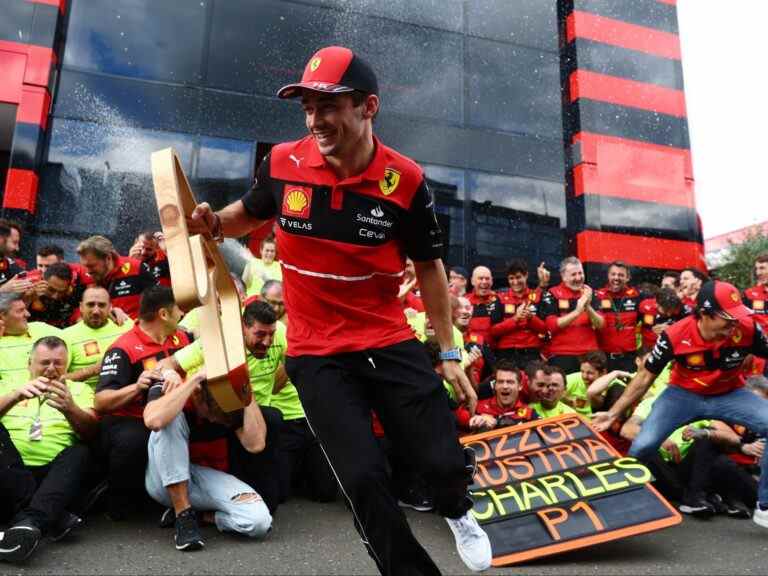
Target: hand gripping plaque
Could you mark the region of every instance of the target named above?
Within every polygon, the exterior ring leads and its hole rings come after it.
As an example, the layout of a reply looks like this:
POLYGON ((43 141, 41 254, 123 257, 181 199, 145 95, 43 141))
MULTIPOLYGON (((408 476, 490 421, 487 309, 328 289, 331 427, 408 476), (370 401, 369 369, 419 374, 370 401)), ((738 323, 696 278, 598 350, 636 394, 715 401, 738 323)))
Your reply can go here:
POLYGON ((152 153, 151 164, 156 203, 165 240, 174 297, 180 308, 186 312, 200 306, 200 329, 208 389, 221 408, 228 412, 247 406, 251 400, 251 389, 247 367, 239 298, 227 266, 218 249, 216 241, 200 234, 190 235, 185 221, 192 213, 197 204, 178 157, 171 147, 152 153))

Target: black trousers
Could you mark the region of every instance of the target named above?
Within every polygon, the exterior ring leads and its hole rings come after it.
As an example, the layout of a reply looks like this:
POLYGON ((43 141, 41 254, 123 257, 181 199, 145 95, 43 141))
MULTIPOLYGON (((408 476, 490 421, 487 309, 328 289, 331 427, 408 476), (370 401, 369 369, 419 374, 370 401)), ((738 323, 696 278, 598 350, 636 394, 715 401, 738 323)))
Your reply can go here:
POLYGON ((281 491, 280 478, 277 472, 279 464, 278 457, 284 423, 280 411, 270 407, 260 407, 267 428, 265 449, 257 454, 253 454, 244 449, 239 440, 233 435, 229 442, 229 453, 230 473, 256 490, 268 507, 270 514, 274 515, 280 502, 280 495, 281 491))
POLYGON ((145 494, 144 481, 148 458, 147 448, 150 431, 145 426, 143 420, 131 417, 105 416, 102 421, 101 431, 102 455, 105 460, 110 496, 122 505, 127 505, 135 496, 145 494))
POLYGON ((0 522, 10 522, 14 524, 22 522, 30 522, 40 529, 44 534, 54 526, 61 515, 77 498, 91 462, 90 448, 83 444, 76 444, 63 450, 46 466, 26 466, 11 440, 5 427, 0 425, 0 506, 0 522))
POLYGON ((494 351, 497 362, 498 361, 503 359, 513 361, 519 370, 524 370, 530 362, 543 359, 541 357, 540 350, 536 348, 508 348, 504 349, 495 349, 494 351))
POLYGON ((292 496, 294 492, 305 495, 313 501, 328 502, 335 499, 337 492, 337 483, 321 449, 318 441, 313 434, 305 417, 291 420, 284 421, 278 455, 280 484, 281 488, 280 501, 285 502, 292 496))
POLYGON ((448 397, 421 344, 414 339, 391 346, 362 352, 345 353, 324 357, 305 356, 288 358, 286 366, 290 378, 297 388, 310 426, 317 438, 339 482, 342 493, 349 503, 358 532, 381 573, 386 575, 439 574, 439 570, 411 532, 405 516, 393 496, 384 457, 371 428, 371 411, 375 410, 400 459, 413 463, 415 475, 424 478, 434 492, 436 509, 441 515, 453 518, 461 517, 473 504, 467 495, 468 476, 465 467, 465 454, 458 442, 454 418, 449 408, 448 397))

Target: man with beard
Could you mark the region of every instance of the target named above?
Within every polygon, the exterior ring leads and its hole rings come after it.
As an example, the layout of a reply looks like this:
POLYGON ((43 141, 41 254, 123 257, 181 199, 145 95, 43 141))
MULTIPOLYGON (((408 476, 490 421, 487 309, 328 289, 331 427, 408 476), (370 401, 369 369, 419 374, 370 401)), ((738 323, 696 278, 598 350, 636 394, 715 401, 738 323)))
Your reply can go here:
POLYGON ((11 249, 10 247, 12 230, 9 226, 0 222, 0 291, 15 292, 24 292, 32 287, 32 283, 22 277, 17 276, 24 271, 10 255, 11 249))
MULTIPOLYGON (((752 311, 743 305, 738 289, 723 281, 711 281, 704 284, 698 294, 698 308, 695 316, 689 316, 666 329, 659 338, 652 353, 622 395, 608 411, 595 414, 591 423, 599 431, 605 431, 631 406, 642 397, 668 363, 674 360, 669 386, 657 399, 639 434, 634 440, 629 454, 641 460, 651 459, 660 445, 674 430, 687 423, 702 419, 712 419, 741 424, 761 436, 768 436, 768 402, 744 389, 743 363, 749 354, 764 358, 768 356, 768 339, 760 326, 752 317, 752 311)), ((752 519, 759 525, 768 529, 768 458, 763 454, 757 506, 752 519)))
POLYGON ((561 400, 565 393, 566 387, 566 375, 560 367, 545 365, 541 366, 539 362, 534 362, 529 365, 529 394, 532 400, 529 406, 542 418, 547 418, 567 414, 574 414, 577 412, 561 400))
POLYGON ((607 285, 603 288, 596 291, 596 297, 599 302, 599 309, 606 322, 598 333, 598 337, 600 349, 606 353, 608 361, 607 369, 611 371, 616 370, 631 371, 634 367, 634 360, 637 347, 636 328, 638 321, 638 310, 641 297, 638 289, 628 285, 631 275, 628 265, 620 261, 614 261, 609 266, 607 274, 607 285))
MULTIPOLYGON (((35 289, 28 307, 31 315, 30 320, 44 322, 62 329, 72 324, 85 286, 78 272, 74 271, 67 263, 59 262, 47 266, 42 276, 44 283, 41 290, 35 289)), ((40 274, 40 271, 32 271, 27 275, 40 274)))
POLYGON ((640 303, 639 310, 641 321, 641 333, 644 347, 652 348, 655 344, 658 337, 668 326, 680 320, 686 316, 685 307, 675 291, 671 288, 666 287, 661 289, 655 297, 645 299, 640 303))
POLYGON ((536 419, 538 415, 519 397, 522 375, 515 363, 509 360, 501 359, 494 368, 494 397, 479 400, 475 416, 469 418, 469 428, 474 431, 482 431, 502 427, 514 425, 536 419))
POLYGON ((471 331, 475 338, 474 342, 478 344, 490 344, 490 330, 493 317, 497 315, 501 306, 498 297, 492 288, 493 280, 491 270, 484 266, 478 266, 473 270, 471 279, 473 290, 466 295, 473 307, 472 318, 470 325, 471 331))
MULTIPOLYGON (((278 328, 277 318, 271 306, 264 301, 254 301, 244 308, 242 326, 246 349, 246 360, 254 401, 258 403, 267 427, 266 447, 257 454, 244 453, 236 443, 230 447, 239 453, 232 458, 230 472, 256 489, 263 498, 271 513, 275 512, 279 503, 281 490, 277 470, 277 453, 282 425, 282 417, 279 411, 269 406, 276 383, 279 389, 287 379, 284 368, 286 345, 276 345, 275 339, 278 328)), ((182 382, 181 374, 188 375, 204 368, 205 361, 201 341, 197 340, 161 361, 158 366, 166 382, 173 386, 182 382)), ((284 339, 285 328, 281 326, 281 335, 284 339)))
POLYGON ((63 338, 67 343, 70 355, 68 379, 86 382, 94 391, 98 383, 101 366, 101 361, 106 351, 118 337, 133 328, 133 323, 130 319, 118 326, 111 318, 111 303, 109 293, 104 287, 94 285, 85 289, 79 308, 81 320, 63 331, 63 338))
POLYGON ((135 241, 128 254, 130 258, 134 258, 146 264, 148 267, 157 284, 171 287, 170 269, 167 255, 160 247, 160 243, 156 233, 150 230, 145 230, 138 234, 135 241))
POLYGON ((579 356, 599 349, 597 333, 605 324, 604 317, 597 311, 599 304, 590 287, 586 285, 582 263, 578 258, 572 256, 564 259, 560 266, 561 283, 545 293, 539 311, 540 317, 545 321, 552 338, 546 348, 546 353, 549 357, 549 364, 560 366, 567 374, 580 370, 579 356))

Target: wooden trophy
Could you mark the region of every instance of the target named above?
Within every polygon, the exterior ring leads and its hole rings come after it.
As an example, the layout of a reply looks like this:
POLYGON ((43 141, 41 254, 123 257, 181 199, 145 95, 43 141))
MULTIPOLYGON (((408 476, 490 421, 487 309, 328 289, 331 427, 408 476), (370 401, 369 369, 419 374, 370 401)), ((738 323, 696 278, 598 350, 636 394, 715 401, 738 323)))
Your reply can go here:
POLYGON ((154 188, 169 264, 173 293, 178 306, 186 312, 200 306, 200 330, 209 392, 226 413, 248 406, 251 400, 251 390, 247 366, 239 297, 227 266, 218 249, 217 241, 199 234, 189 235, 186 220, 192 213, 197 204, 179 159, 172 147, 152 153, 151 164, 154 188))

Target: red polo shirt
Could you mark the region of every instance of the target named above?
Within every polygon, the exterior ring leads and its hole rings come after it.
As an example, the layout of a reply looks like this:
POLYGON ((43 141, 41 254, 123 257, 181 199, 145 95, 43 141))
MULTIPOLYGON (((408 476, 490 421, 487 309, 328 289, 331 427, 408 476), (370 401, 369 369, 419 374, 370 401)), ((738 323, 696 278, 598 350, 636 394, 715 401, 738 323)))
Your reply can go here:
POLYGON ((640 301, 640 293, 633 287, 626 287, 618 292, 613 292, 607 286, 595 292, 599 305, 598 310, 605 320, 605 325, 599 332, 599 344, 602 351, 611 354, 625 354, 635 352, 637 347, 636 332, 638 321, 638 312, 640 301))
POLYGON ((540 289, 532 290, 527 288, 519 294, 509 290, 498 294, 502 313, 493 318, 496 322, 490 327, 490 333, 495 343, 495 349, 536 348, 542 348, 543 338, 547 332, 547 325, 536 315, 541 301, 542 293, 540 289), (520 306, 529 306, 534 314, 529 318, 517 320, 515 314, 520 306))
POLYGON ((325 161, 311 136, 301 140, 277 145, 262 163, 254 186, 242 199, 245 209, 255 218, 265 221, 277 215, 277 240, 283 273, 286 310, 291 319, 288 328, 288 352, 290 356, 334 354, 389 346, 413 338, 413 332, 406 321, 398 295, 404 272, 406 255, 418 262, 440 258, 443 246, 442 235, 433 210, 434 203, 419 165, 374 138, 375 152, 372 161, 362 174, 341 180, 325 161))
MULTIPOLYGON (((575 310, 577 302, 581 295, 580 291, 574 291, 561 283, 548 291, 543 297, 539 312, 551 334, 551 340, 547 347, 547 353, 551 356, 575 356, 599 349, 596 331, 593 328, 587 312, 582 312, 571 324, 563 328, 558 327, 557 320, 575 310)), ((596 312, 601 308, 594 292, 591 305, 596 312)))
POLYGON ((123 256, 116 256, 113 269, 106 275, 102 284, 109 291, 113 308, 120 308, 129 315, 132 319, 137 320, 141 294, 146 288, 157 284, 147 264, 137 259, 123 256))

